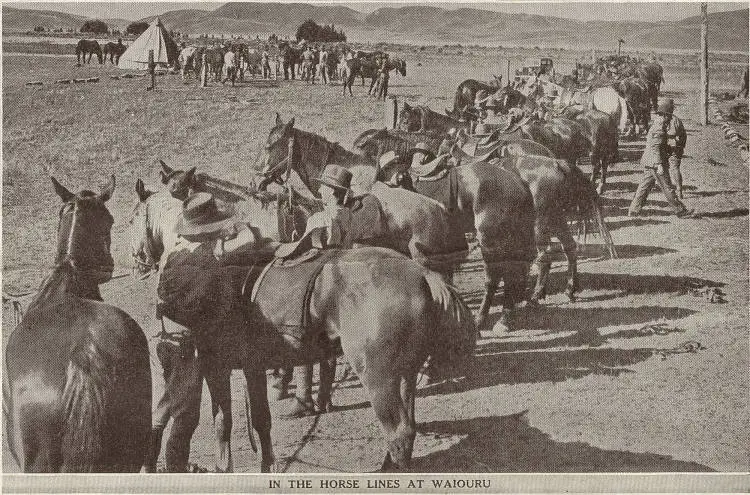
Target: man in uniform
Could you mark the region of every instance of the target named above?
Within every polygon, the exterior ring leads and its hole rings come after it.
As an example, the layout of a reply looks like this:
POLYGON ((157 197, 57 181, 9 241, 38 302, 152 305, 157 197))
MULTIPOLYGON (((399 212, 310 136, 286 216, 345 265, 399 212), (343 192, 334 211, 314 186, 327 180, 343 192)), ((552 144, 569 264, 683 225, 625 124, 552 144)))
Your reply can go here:
POLYGON ((671 99, 665 99, 663 108, 665 112, 665 117, 668 121, 667 130, 667 152, 668 160, 665 165, 666 169, 664 175, 670 179, 672 186, 676 189, 676 193, 679 199, 683 199, 683 182, 680 167, 687 139, 687 134, 681 119, 674 115, 674 101, 671 99))
POLYGON ((681 218, 694 218, 694 210, 690 210, 678 199, 670 185, 668 180, 664 173, 667 167, 667 130, 669 123, 668 116, 672 110, 666 100, 660 104, 647 135, 645 149, 641 159, 641 164, 644 168, 644 174, 629 208, 628 215, 632 217, 639 216, 641 210, 647 199, 649 193, 654 185, 658 185, 668 202, 674 214, 681 218))

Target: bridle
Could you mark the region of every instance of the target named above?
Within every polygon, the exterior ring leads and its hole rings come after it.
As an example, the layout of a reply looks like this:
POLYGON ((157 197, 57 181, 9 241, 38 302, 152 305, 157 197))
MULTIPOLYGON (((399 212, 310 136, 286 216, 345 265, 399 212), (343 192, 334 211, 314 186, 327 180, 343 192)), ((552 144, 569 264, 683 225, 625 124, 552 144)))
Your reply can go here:
MULTIPOLYGON (((258 191, 265 191, 268 185, 273 182, 288 187, 288 183, 293 167, 293 155, 297 141, 293 135, 288 138, 287 152, 287 156, 272 167, 261 174, 264 178, 258 186, 258 191), (285 174, 285 178, 282 180, 281 176, 285 174)), ((323 164, 327 164, 331 153, 332 144, 323 138, 309 140, 305 146, 300 149, 300 161, 304 162, 306 157, 310 155, 311 152, 316 145, 321 144, 325 147, 325 154, 323 164)), ((272 145, 266 147, 266 151, 278 143, 278 141, 272 145)))
POLYGON ((95 273, 97 280, 103 278, 99 276, 105 274, 107 280, 112 277, 113 265, 105 264, 98 266, 79 266, 73 251, 75 246, 74 243, 78 221, 79 204, 77 200, 73 199, 64 203, 61 207, 59 213, 59 219, 60 223, 64 214, 72 207, 70 225, 69 231, 67 236, 65 252, 58 254, 62 263, 67 262, 76 271, 80 273, 95 273))

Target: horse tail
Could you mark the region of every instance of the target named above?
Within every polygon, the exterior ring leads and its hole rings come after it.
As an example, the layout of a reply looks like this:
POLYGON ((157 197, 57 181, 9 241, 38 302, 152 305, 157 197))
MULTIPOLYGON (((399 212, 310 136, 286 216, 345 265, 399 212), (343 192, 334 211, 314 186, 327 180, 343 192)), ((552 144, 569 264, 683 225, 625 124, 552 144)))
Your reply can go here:
POLYGON ((72 354, 66 372, 66 383, 62 397, 64 408, 64 421, 65 427, 62 439, 62 450, 64 457, 63 472, 90 472, 100 470, 105 447, 106 413, 114 378, 112 369, 107 365, 107 361, 95 344, 92 334, 87 332, 72 354))
POLYGON ((472 312, 463 301, 455 288, 445 282, 439 274, 430 270, 426 270, 424 276, 428 294, 430 299, 433 303, 434 318, 430 323, 435 333, 430 346, 429 353, 432 358, 432 364, 439 368, 444 376, 457 376, 464 372, 463 368, 473 355, 476 343, 477 332, 472 312))

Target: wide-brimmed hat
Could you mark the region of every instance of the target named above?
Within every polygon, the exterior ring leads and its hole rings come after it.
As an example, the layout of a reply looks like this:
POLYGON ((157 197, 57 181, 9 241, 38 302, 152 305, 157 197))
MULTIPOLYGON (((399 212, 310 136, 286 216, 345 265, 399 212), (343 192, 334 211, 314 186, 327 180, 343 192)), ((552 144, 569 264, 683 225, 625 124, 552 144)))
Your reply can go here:
POLYGON ((353 175, 348 169, 336 164, 328 164, 324 169, 320 177, 311 179, 333 188, 346 191, 349 189, 353 175))
POLYGON ((379 159, 379 168, 385 168, 392 164, 401 158, 393 151, 388 151, 382 155, 379 159))
POLYGON ((235 219, 235 215, 233 211, 220 210, 214 198, 210 193, 202 192, 191 194, 183 203, 182 213, 178 221, 175 230, 178 235, 189 236, 212 234, 218 233, 234 223, 235 219))
POLYGON ((672 115, 674 111, 674 99, 665 99, 664 101, 660 102, 657 109, 657 113, 672 115))
POLYGON ((406 152, 404 158, 407 162, 411 162, 415 153, 420 152, 426 154, 429 161, 436 157, 435 153, 430 149, 426 142, 419 142, 406 152))

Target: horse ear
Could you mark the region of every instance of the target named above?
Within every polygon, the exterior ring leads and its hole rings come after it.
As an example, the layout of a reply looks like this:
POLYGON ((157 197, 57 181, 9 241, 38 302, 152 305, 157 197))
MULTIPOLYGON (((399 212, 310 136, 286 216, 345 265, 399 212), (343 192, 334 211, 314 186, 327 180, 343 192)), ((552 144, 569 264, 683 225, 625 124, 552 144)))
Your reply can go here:
POLYGON ((192 184, 195 172, 196 172, 197 167, 193 167, 187 171, 186 174, 186 181, 191 184, 192 184))
POLYGON ((68 189, 61 185, 54 177, 50 177, 54 187, 56 193, 64 202, 68 202, 75 198, 75 194, 71 193, 68 189))
POLYGON ((283 125, 283 122, 278 112, 276 112, 275 115, 275 126, 279 126, 283 125))
POLYGON ((115 188, 115 177, 113 173, 110 177, 108 182, 101 190, 100 195, 100 199, 104 202, 108 201, 111 198, 115 188))
POLYGON ((162 171, 162 176, 169 175, 173 173, 174 171, 172 168, 167 165, 164 161, 160 160, 159 161, 159 162, 163 170, 162 171))
POLYGON ((406 102, 404 102, 403 109, 404 110, 410 110, 411 108, 411 106, 406 102))
POLYGON ((147 190, 143 181, 140 178, 136 180, 135 189, 140 201, 142 202, 146 201, 151 194, 153 194, 152 192, 147 190))
POLYGON ((292 117, 285 127, 289 130, 294 128, 295 121, 295 117, 292 117))

